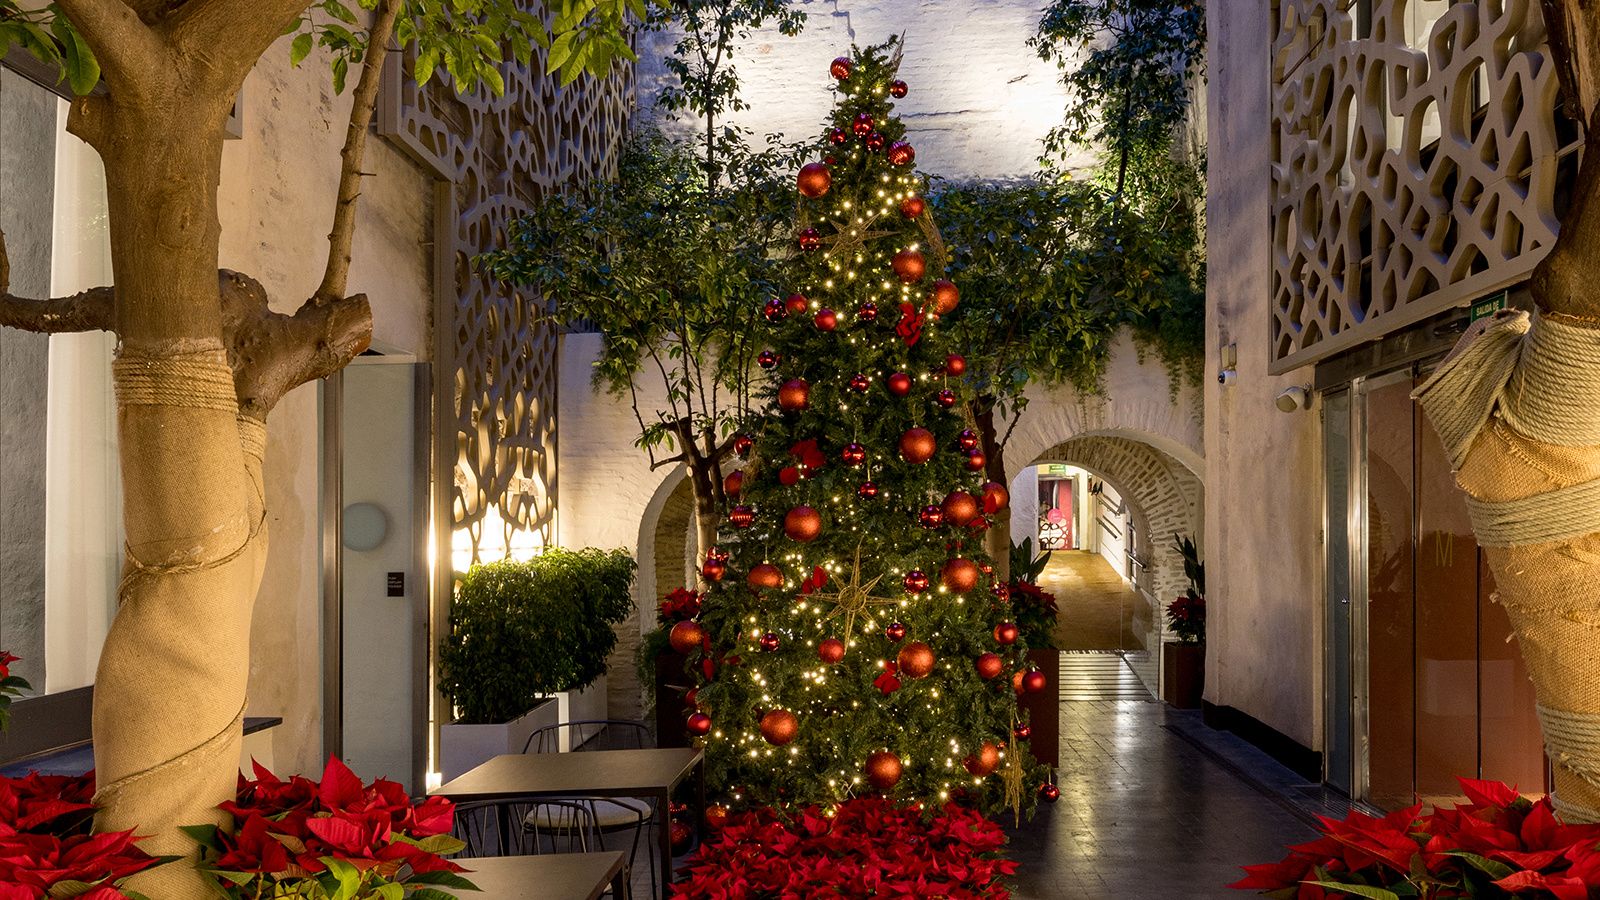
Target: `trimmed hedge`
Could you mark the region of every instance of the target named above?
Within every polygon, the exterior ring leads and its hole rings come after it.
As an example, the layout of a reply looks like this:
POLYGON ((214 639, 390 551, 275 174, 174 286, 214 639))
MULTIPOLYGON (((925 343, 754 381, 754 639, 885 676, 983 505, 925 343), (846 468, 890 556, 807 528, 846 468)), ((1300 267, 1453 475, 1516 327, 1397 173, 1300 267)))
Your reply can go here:
POLYGON ((510 721, 528 711, 540 695, 586 687, 606 671, 606 661, 617 640, 613 626, 627 618, 634 608, 630 590, 637 563, 624 551, 551 549, 526 562, 504 561, 474 565, 459 583, 451 604, 448 631, 439 654, 439 688, 456 709, 460 722, 476 724, 510 721))

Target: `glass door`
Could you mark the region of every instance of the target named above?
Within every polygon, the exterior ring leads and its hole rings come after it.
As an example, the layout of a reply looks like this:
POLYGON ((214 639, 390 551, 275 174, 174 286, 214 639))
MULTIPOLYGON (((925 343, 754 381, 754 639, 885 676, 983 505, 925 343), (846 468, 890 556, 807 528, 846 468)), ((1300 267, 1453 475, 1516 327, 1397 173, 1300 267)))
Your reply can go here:
POLYGON ((1352 593, 1352 543, 1349 535, 1351 478, 1350 392, 1342 389, 1323 395, 1325 491, 1324 507, 1325 583, 1325 630, 1326 636, 1324 708, 1325 738, 1325 782, 1349 795, 1355 795, 1353 743, 1353 684, 1351 675, 1352 593))

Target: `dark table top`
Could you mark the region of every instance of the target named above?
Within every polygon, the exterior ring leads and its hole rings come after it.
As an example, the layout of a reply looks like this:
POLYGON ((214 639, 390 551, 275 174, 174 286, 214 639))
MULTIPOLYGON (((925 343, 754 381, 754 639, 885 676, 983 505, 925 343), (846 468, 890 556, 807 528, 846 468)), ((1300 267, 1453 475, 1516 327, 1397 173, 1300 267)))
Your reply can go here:
POLYGON ((429 793, 458 800, 479 800, 512 797, 579 795, 639 797, 668 791, 682 781, 700 760, 703 752, 692 748, 662 748, 654 749, 515 754, 497 756, 429 793))
MULTIPOLYGON (((49 775, 79 776, 94 768, 93 748, 92 743, 85 742, 69 747, 62 748, 4 764, 0 769, 0 774, 9 777, 21 777, 31 772, 49 775)), ((282 717, 245 717, 242 730, 246 735, 282 725, 282 717)))
POLYGON ((451 891, 462 900, 596 900, 624 867, 625 857, 621 851, 465 859, 457 862, 471 871, 462 874, 477 887, 478 891, 451 891))

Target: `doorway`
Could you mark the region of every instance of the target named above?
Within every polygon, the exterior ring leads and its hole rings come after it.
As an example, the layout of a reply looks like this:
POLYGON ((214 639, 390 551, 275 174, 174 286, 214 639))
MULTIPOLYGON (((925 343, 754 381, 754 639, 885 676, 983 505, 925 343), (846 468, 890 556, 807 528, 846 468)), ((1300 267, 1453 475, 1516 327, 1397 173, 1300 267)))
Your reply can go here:
POLYGON ((369 352, 325 382, 322 403, 324 442, 323 534, 325 654, 325 735, 328 753, 337 755, 364 779, 388 778, 416 794, 424 790, 427 753, 430 582, 427 555, 430 368, 406 355, 369 352))

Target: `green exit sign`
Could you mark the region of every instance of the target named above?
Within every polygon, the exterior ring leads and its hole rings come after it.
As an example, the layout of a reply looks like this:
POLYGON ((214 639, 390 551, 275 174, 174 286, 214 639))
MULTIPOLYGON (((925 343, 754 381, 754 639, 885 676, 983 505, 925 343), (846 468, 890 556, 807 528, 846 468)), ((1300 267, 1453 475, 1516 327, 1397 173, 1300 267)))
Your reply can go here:
POLYGON ((1493 315, 1507 307, 1507 294, 1505 290, 1472 303, 1470 309, 1470 320, 1475 321, 1493 315))

